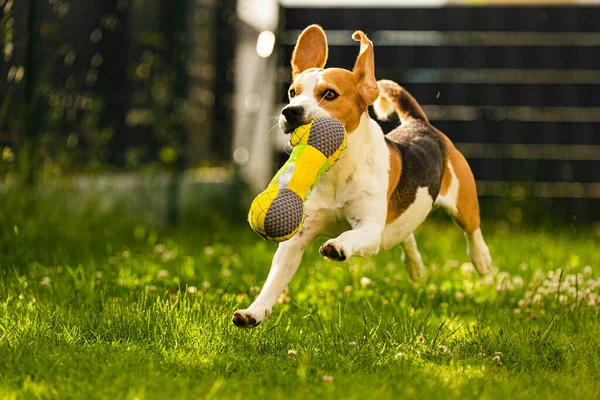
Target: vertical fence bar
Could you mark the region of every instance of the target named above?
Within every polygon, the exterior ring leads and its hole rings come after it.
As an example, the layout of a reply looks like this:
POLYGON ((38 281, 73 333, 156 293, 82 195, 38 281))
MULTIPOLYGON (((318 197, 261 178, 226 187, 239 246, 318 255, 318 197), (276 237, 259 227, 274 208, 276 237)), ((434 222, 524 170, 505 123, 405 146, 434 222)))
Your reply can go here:
POLYGON ((235 47, 235 32, 236 0, 224 0, 217 3, 215 10, 215 39, 216 43, 214 56, 216 72, 214 84, 215 102, 213 108, 213 122, 212 142, 213 158, 223 162, 231 161, 233 129, 232 119, 233 75, 233 62, 235 47))
MULTIPOLYGON (((186 98, 187 77, 185 67, 185 55, 188 49, 188 42, 186 34, 188 21, 187 16, 189 5, 187 0, 181 0, 170 4, 171 12, 168 30, 171 54, 170 61, 173 66, 175 71, 174 94, 174 98, 186 98)), ((180 212, 179 208, 180 204, 181 182, 186 162, 184 149, 185 139, 185 127, 182 123, 177 123, 176 129, 179 130, 181 139, 179 156, 174 163, 166 193, 167 223, 172 226, 179 222, 180 212)), ((171 112, 177 112, 177 110, 173 110, 171 106, 171 112)))
POLYGON ((39 83, 40 65, 40 45, 41 5, 39 1, 34 0, 30 0, 29 5, 27 27, 28 34, 26 56, 26 64, 24 80, 25 91, 26 117, 22 136, 18 141, 22 158, 21 165, 23 168, 25 184, 29 185, 33 184, 35 167, 37 163, 37 140, 39 135, 40 125, 39 83))

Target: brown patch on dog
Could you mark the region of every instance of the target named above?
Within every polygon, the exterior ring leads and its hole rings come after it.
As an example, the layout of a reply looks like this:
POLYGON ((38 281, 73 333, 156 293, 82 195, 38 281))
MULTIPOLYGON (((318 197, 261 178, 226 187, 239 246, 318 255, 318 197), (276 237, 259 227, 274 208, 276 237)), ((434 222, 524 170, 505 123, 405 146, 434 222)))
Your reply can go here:
POLYGON ((403 210, 399 209, 397 202, 392 201, 392 196, 400 180, 402 167, 402 162, 401 157, 396 148, 389 145, 388 142, 388 149, 390 153, 390 164, 388 184, 388 190, 387 194, 388 204, 386 222, 386 224, 389 223, 399 217, 403 210))
MULTIPOLYGON (((465 158, 455 147, 449 138, 430 124, 423 110, 414 97, 398 84, 388 80, 379 80, 378 84, 380 89, 380 101, 376 102, 375 109, 379 118, 387 118, 391 106, 399 116, 402 124, 385 136, 391 154, 398 152, 402 162, 400 180, 388 190, 388 223, 401 215, 414 200, 417 188, 424 185, 428 186, 432 198, 447 194, 452 182, 452 175, 447 166, 449 162, 459 183, 455 216, 453 210, 447 210, 466 233, 474 232, 480 225, 479 207, 475 182, 472 172, 465 158), (428 154, 425 159, 421 154, 428 154)), ((390 182, 394 179, 390 169, 390 182)))
POLYGON ((351 133, 357 128, 360 122, 361 115, 367 111, 368 105, 357 90, 358 82, 357 77, 350 71, 339 68, 329 68, 324 70, 320 73, 315 86, 313 94, 320 107, 327 111, 332 117, 341 121, 347 132, 351 133), (339 95, 336 99, 328 100, 325 96, 328 91, 333 91, 339 95))
POLYGON ((380 93, 375 76, 374 55, 373 44, 362 31, 356 31, 352 36, 353 40, 360 41, 360 50, 352 72, 355 76, 357 80, 357 90, 368 106, 371 105, 376 100, 380 93))
POLYGON ((320 71, 314 90, 313 96, 321 108, 325 109, 332 117, 341 121, 347 132, 352 133, 358 126, 362 115, 366 112, 369 105, 373 103, 379 94, 379 88, 375 77, 373 44, 362 31, 358 31, 353 34, 353 38, 360 42, 360 49, 352 71, 340 68, 330 68, 323 70, 327 57, 327 41, 324 31, 317 25, 312 25, 303 31, 298 40, 291 59, 293 83, 290 88, 295 90, 296 94, 302 93, 302 88, 298 84, 301 80, 304 72, 320 71), (328 99, 326 96, 328 92, 335 92, 338 96, 328 99))
MULTIPOLYGON (((444 165, 444 172, 441 184, 439 195, 443 196, 447 194, 448 191, 452 181, 452 176, 450 172, 447 167, 448 160, 447 151, 445 160, 444 165)), ((448 143, 447 141, 447 145, 448 147, 448 143)))
MULTIPOLYGON (((455 147, 448 137, 439 131, 438 132, 444 139, 446 143, 446 162, 450 162, 459 183, 458 195, 456 200, 457 212, 454 216, 457 222, 465 232, 470 233, 476 230, 480 225, 480 214, 475 179, 468 163, 464 157, 455 147)), ((447 193, 452 177, 449 169, 445 167, 440 194, 447 193)))

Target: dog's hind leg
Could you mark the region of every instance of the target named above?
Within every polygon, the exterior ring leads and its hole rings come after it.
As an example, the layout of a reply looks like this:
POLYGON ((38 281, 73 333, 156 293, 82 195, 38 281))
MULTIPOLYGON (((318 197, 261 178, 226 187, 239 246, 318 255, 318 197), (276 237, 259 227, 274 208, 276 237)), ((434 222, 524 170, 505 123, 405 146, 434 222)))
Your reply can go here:
POLYGON ((465 232, 468 247, 467 251, 478 273, 482 275, 489 273, 492 265, 492 259, 487 245, 481 232, 479 206, 474 178, 471 170, 463 155, 447 139, 447 160, 441 188, 436 204, 442 206, 445 210, 465 232))
POLYGON ((403 260, 407 272, 411 281, 417 281, 423 275, 424 271, 424 267, 421 256, 418 250, 416 240, 412 232, 401 244, 404 252, 403 256, 403 260))

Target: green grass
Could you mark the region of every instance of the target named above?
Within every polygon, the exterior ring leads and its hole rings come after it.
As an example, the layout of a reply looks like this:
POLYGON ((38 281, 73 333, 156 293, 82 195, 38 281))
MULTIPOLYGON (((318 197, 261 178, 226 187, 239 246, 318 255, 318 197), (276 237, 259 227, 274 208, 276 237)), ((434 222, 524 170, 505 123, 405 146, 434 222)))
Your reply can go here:
POLYGON ((458 228, 446 222, 428 222, 416 232, 428 273, 417 285, 407 281, 399 248, 370 259, 354 259, 346 263, 328 262, 318 255, 318 243, 309 249, 286 294, 269 319, 253 330, 240 330, 230 323, 232 311, 249 305, 266 276, 275 247, 259 238, 241 221, 239 225, 190 223, 171 231, 127 223, 119 215, 66 218, 61 213, 33 214, 18 207, 18 199, 1 211, 0 249, 0 399, 43 398, 169 399, 180 398, 390 398, 591 399, 600 397, 600 312, 599 235, 590 229, 523 230, 492 222, 483 227, 499 273, 481 280, 467 263, 464 240, 458 228))

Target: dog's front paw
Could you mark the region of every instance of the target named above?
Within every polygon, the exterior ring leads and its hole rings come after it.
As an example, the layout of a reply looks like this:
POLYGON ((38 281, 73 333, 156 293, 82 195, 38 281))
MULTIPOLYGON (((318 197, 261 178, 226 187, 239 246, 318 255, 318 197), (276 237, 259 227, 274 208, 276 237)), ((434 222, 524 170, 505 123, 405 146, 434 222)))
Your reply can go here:
POLYGON ((238 310, 234 312, 232 319, 232 323, 236 326, 242 328, 252 328, 260 324, 260 322, 270 314, 270 310, 264 309, 264 315, 255 314, 248 310, 238 310))
POLYGON ((488 251, 484 251, 477 253, 472 251, 471 257, 473 264, 477 271, 482 277, 490 273, 492 269, 492 259, 488 249, 484 249, 488 251))
POLYGON ((320 248, 320 254, 328 259, 336 261, 345 261, 350 256, 350 252, 346 249, 341 241, 336 239, 331 239, 324 243, 320 248))

